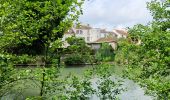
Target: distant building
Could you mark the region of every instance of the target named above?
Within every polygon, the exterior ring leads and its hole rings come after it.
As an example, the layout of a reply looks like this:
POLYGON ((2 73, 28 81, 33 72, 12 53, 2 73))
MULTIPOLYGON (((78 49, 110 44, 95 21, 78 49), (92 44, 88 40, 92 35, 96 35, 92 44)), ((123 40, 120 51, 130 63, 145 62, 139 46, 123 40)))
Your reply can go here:
POLYGON ((127 38, 128 34, 127 30, 123 29, 114 29, 113 31, 117 36, 117 38, 127 38))
POLYGON ((105 38, 101 38, 96 41, 89 43, 87 44, 90 45, 91 48, 95 50, 97 50, 101 47, 102 43, 109 43, 107 44, 111 45, 111 46, 115 51, 117 44, 117 39, 112 37, 103 37, 105 38))
MULTIPOLYGON (((103 43, 109 43, 113 48, 114 50, 116 47, 117 42, 116 42, 118 38, 126 38, 128 34, 126 30, 122 29, 115 29, 112 31, 106 31, 105 29, 97 28, 93 28, 88 24, 86 25, 82 25, 73 27, 65 33, 62 39, 63 41, 67 40, 65 39, 72 36, 80 37, 84 38, 85 42, 90 45, 93 49, 98 49, 100 44, 103 43)), ((69 45, 66 43, 64 43, 64 47, 66 47, 69 45)))
POLYGON ((101 29, 100 34, 100 38, 113 37, 117 37, 117 34, 115 32, 109 31, 104 30, 106 29, 101 29))

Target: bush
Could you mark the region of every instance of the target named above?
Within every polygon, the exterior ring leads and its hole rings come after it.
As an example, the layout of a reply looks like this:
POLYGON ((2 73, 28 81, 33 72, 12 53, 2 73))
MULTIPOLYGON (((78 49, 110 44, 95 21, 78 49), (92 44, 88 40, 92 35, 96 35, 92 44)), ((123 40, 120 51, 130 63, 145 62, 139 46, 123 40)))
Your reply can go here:
POLYGON ((74 36, 70 37, 66 39, 70 46, 69 45, 65 51, 66 54, 69 54, 64 56, 66 56, 66 57, 64 61, 66 65, 70 65, 79 64, 91 63, 95 62, 95 60, 92 54, 92 49, 90 47, 89 48, 85 42, 86 41, 82 38, 78 38, 74 36))
POLYGON ((29 64, 37 62, 36 61, 35 57, 27 55, 19 55, 21 56, 10 54, 0 54, 0 59, 6 61, 7 62, 8 61, 14 64, 29 64))
POLYGON ((34 58, 34 57, 26 55, 24 55, 16 57, 15 62, 15 64, 28 64, 35 63, 36 62, 34 58))
POLYGON ((83 58, 81 57, 83 56, 77 53, 74 54, 72 54, 65 58, 64 63, 67 65, 82 64, 84 64, 85 63, 83 58))
POLYGON ((152 24, 147 26, 139 25, 134 26, 133 28, 129 30, 129 36, 127 40, 121 41, 118 44, 118 50, 115 59, 115 63, 117 63, 121 66, 125 67, 125 71, 124 75, 130 79, 132 79, 138 82, 147 89, 147 93, 156 97, 155 94, 157 94, 157 99, 160 100, 169 100, 170 98, 170 91, 169 93, 170 88, 170 84, 169 77, 170 73, 169 69, 170 63, 170 32, 168 31, 163 31, 158 29, 158 25, 154 25, 152 24), (137 43, 140 39, 141 43, 137 43))
POLYGON ((93 55, 88 54, 84 54, 83 56, 83 54, 75 53, 73 54, 71 54, 67 56, 64 60, 64 63, 67 65, 75 65, 88 64, 92 64, 97 62, 93 55))
POLYGON ((107 43, 103 43, 102 45, 95 55, 95 59, 97 59, 97 61, 113 61, 114 59, 115 54, 114 53, 113 48, 107 43))

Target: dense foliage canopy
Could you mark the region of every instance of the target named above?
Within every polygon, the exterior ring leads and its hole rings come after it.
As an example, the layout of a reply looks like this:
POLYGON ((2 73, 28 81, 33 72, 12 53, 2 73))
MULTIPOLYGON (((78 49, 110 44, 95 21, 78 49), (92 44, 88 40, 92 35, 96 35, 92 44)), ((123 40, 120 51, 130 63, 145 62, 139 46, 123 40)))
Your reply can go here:
POLYGON ((72 37, 68 37, 66 40, 69 46, 66 48, 65 53, 66 54, 65 57, 66 57, 64 62, 65 62, 66 65, 83 64, 88 63, 93 63, 94 61, 93 55, 92 54, 92 50, 86 43, 84 39, 85 38, 80 38, 73 36, 72 37))
POLYGON ((143 25, 135 25, 133 28, 129 29, 129 36, 128 38, 124 40, 119 42, 118 51, 117 50, 116 61, 117 63, 127 68, 125 75, 132 79, 133 79, 141 83, 142 86, 147 88, 148 90, 147 92, 152 94, 153 96, 157 96, 159 100, 169 100, 170 98, 170 46, 170 32, 169 30, 170 26, 169 21, 170 23, 170 11, 165 9, 169 3, 170 5, 170 1, 167 0, 166 2, 162 3, 157 1, 153 1, 149 3, 148 2, 148 7, 153 15, 153 22, 145 26, 143 25))
POLYGON ((10 53, 19 54, 32 54, 32 55, 44 53, 44 49, 46 45, 48 45, 52 42, 56 41, 58 38, 62 38, 64 32, 71 26, 73 21, 77 20, 78 17, 81 13, 81 8, 82 1, 78 2, 77 0, 13 0, 1 0, 0 3, 0 35, 1 33, 0 42, 0 49, 6 51, 10 53))

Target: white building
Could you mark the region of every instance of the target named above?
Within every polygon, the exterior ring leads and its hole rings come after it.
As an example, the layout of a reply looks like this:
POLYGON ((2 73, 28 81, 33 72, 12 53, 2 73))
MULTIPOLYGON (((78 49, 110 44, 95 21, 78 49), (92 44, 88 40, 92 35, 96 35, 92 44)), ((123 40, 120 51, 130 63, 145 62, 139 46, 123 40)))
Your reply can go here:
POLYGON ((97 28, 93 28, 88 25, 81 25, 78 27, 74 27, 69 30, 67 30, 69 31, 65 33, 62 40, 65 41, 65 39, 74 35, 77 37, 81 37, 85 39, 86 43, 88 43, 96 41, 101 38, 110 37, 117 37, 117 34, 115 32, 107 31, 104 29, 97 28))
MULTIPOLYGON (((66 39, 67 38, 73 36, 73 35, 77 37, 81 37, 84 38, 85 42, 89 44, 95 44, 99 45, 102 41, 99 42, 95 42, 98 41, 101 39, 103 40, 107 40, 107 41, 103 41, 104 44, 104 42, 105 42, 109 43, 107 42, 111 41, 109 42, 112 42, 112 46, 113 44, 114 46, 113 48, 115 49, 117 41, 116 43, 116 40, 114 39, 118 38, 126 38, 128 34, 126 30, 122 29, 115 29, 112 31, 107 31, 104 29, 97 28, 93 28, 91 27, 87 24, 88 25, 81 25, 78 27, 74 27, 69 30, 67 30, 69 31, 65 33, 62 39, 64 42, 66 39), (109 41, 108 38, 109 36, 109 41), (111 39, 112 37, 113 39, 111 39), (114 44, 113 43, 114 43, 116 44, 114 44)), ((65 42, 64 47, 66 47, 69 45, 66 43, 65 42)))

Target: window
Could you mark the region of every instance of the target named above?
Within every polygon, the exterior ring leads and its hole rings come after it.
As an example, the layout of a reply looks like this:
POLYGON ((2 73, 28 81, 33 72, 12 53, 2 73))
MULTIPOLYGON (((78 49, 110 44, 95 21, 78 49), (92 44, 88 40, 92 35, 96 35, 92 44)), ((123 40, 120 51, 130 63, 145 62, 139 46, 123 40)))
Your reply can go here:
POLYGON ((84 31, 80 30, 79 34, 83 34, 83 32, 84 31))
POLYGON ((83 31, 81 30, 76 30, 76 34, 83 34, 83 31))

